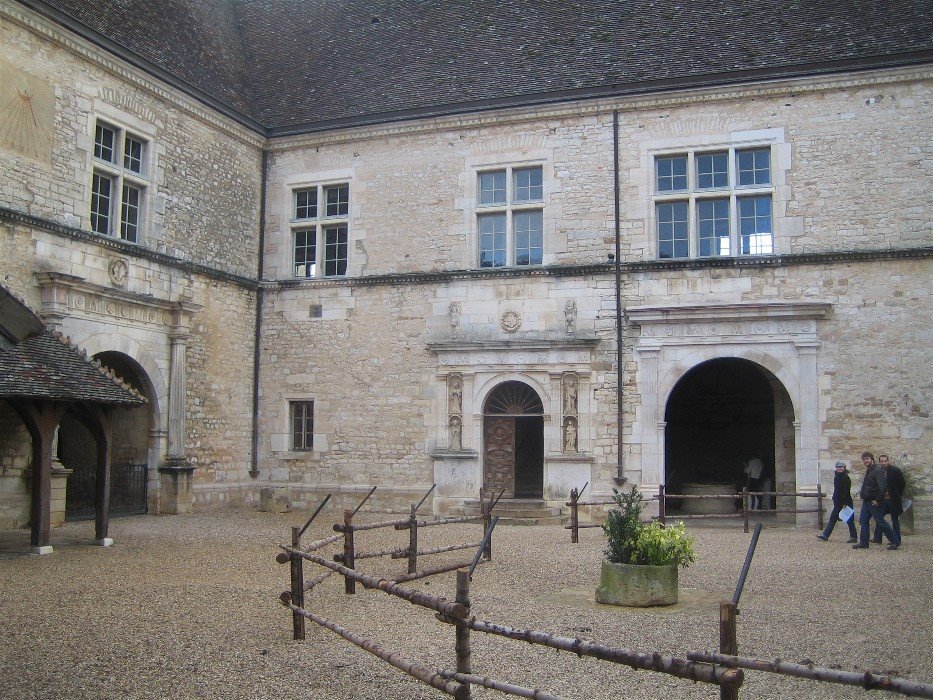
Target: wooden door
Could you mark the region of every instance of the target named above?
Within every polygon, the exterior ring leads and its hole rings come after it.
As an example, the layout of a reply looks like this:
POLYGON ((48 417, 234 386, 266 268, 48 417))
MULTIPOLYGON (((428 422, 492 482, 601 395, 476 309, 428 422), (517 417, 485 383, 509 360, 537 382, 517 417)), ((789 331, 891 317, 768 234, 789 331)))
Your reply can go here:
POLYGON ((515 419, 511 417, 502 417, 486 416, 484 423, 484 487, 492 493, 494 497, 504 490, 503 498, 513 498, 515 489, 515 419))

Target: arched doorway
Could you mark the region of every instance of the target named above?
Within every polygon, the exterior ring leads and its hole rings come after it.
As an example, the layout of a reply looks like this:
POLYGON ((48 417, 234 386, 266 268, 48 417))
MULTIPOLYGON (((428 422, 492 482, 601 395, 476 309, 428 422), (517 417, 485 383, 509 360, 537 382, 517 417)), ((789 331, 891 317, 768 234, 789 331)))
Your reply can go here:
POLYGON ((507 381, 496 387, 487 397, 484 407, 484 463, 483 472, 484 488, 498 495, 501 490, 504 498, 541 498, 543 494, 543 466, 544 446, 543 423, 543 405, 537 393, 528 385, 519 381, 507 381))
POLYGON ((738 489, 745 485, 744 463, 757 453, 765 464, 762 478, 769 481, 772 489, 793 491, 795 482, 794 419, 792 404, 786 389, 774 375, 762 366, 748 360, 737 358, 717 358, 698 365, 682 376, 671 392, 665 409, 665 482, 668 493, 680 493, 684 483, 731 485, 738 489))
MULTIPOLYGON (((112 419, 110 516, 147 513, 147 485, 150 432, 152 421, 152 387, 144 371, 132 358, 117 352, 98 353, 94 358, 149 400, 150 404, 114 411, 112 419)), ((73 414, 67 412, 60 423, 57 456, 63 466, 74 471, 68 478, 66 498, 66 518, 72 520, 91 518, 95 516, 96 462, 96 442, 91 434, 73 414)))

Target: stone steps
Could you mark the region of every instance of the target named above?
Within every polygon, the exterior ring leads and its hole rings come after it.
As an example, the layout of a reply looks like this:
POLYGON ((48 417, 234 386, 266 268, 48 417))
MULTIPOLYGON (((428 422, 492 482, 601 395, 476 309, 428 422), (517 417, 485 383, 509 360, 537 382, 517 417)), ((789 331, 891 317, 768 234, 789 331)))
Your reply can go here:
MULTIPOLYGON (((565 525, 569 523, 569 515, 565 515, 560 507, 548 506, 542 499, 501 499, 497 504, 493 513, 499 516, 499 524, 532 526, 539 525, 565 525)), ((464 501, 463 505, 455 510, 457 515, 472 516, 483 515, 479 499, 470 499, 464 501)))

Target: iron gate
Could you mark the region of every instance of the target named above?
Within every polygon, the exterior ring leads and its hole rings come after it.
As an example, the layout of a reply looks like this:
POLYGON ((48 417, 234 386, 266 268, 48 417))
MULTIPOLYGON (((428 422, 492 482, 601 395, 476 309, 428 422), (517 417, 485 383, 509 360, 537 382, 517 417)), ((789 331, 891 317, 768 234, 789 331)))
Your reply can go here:
MULTIPOLYGON (((142 514, 147 513, 147 464, 142 464, 111 465, 111 489, 109 515, 113 517, 142 514)), ((89 519, 95 517, 96 467, 92 466, 75 466, 72 474, 68 477, 66 495, 66 518, 70 520, 89 519)))

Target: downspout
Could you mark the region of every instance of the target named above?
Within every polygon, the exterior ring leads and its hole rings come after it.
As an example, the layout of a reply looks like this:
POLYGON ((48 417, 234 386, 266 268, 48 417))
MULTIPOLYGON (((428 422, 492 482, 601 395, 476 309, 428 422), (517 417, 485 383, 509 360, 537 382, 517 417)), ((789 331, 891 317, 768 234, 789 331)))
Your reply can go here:
POLYGON ((264 148, 262 152, 262 164, 260 194, 259 221, 258 259, 257 282, 257 298, 254 328, 253 377, 252 388, 252 420, 251 443, 251 466, 249 474, 253 479, 260 475, 259 464, 259 382, 260 378, 261 336, 264 290, 262 285, 264 266, 265 210, 267 183, 268 151, 264 148))
POLYGON ((617 357, 616 366, 617 432, 617 461, 615 482, 620 485, 626 481, 623 472, 623 368, 622 358, 623 354, 621 296, 621 253, 620 230, 620 194, 619 171, 619 114, 617 108, 613 113, 613 152, 615 243, 614 267, 615 275, 616 343, 617 357))

